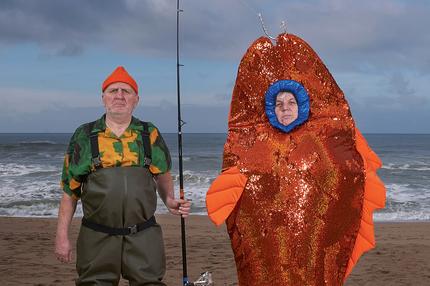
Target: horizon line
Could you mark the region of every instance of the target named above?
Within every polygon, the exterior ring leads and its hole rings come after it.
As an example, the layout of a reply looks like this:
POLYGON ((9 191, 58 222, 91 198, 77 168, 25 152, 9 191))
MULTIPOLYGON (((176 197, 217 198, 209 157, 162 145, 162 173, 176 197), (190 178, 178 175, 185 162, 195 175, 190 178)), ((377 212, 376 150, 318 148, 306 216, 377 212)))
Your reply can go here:
MULTIPOLYGON (((363 132, 363 134, 372 135, 430 135, 430 133, 404 133, 392 132, 394 133, 388 132, 363 132)), ((73 134, 73 132, 0 132, 0 135, 7 134, 73 134)), ((182 132, 182 134, 227 134, 227 132, 182 132)), ((176 134, 179 132, 162 132, 162 134, 176 134)))

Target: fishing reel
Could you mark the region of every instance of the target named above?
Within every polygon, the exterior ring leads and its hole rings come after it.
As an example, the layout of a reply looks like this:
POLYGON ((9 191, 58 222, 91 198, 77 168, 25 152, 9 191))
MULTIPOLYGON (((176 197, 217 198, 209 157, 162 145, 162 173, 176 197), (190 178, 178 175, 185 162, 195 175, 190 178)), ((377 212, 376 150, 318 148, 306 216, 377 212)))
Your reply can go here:
POLYGON ((194 282, 187 282, 183 285, 186 286, 214 286, 214 285, 212 278, 212 273, 207 271, 203 273, 202 272, 199 278, 194 282))

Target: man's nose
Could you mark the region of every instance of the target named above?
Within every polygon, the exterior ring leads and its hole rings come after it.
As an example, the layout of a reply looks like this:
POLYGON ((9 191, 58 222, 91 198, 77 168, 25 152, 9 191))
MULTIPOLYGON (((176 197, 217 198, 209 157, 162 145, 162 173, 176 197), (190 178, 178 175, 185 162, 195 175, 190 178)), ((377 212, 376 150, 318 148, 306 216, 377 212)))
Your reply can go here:
POLYGON ((124 90, 122 88, 118 88, 118 92, 116 93, 116 97, 124 98, 124 90))

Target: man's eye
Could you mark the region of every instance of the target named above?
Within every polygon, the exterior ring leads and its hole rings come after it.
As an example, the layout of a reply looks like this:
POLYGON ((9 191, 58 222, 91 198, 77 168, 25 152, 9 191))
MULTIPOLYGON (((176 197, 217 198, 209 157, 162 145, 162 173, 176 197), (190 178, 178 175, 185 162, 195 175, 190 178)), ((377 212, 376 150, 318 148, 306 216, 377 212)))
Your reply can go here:
POLYGON ((130 94, 131 92, 131 91, 127 89, 123 89, 123 92, 126 94, 130 94))

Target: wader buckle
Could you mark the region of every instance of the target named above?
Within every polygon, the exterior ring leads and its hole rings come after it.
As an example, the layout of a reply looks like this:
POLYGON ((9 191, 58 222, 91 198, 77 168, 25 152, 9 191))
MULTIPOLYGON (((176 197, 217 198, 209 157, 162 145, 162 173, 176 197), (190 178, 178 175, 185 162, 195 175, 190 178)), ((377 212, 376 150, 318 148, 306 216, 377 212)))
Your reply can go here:
POLYGON ((99 156, 92 158, 92 162, 94 167, 97 169, 101 168, 102 165, 100 156, 99 156))
POLYGON ((148 167, 151 165, 152 160, 150 158, 146 157, 144 159, 144 164, 147 168, 148 167))
POLYGON ((130 235, 136 234, 138 231, 138 225, 136 224, 130 227, 128 227, 128 228, 130 235))

